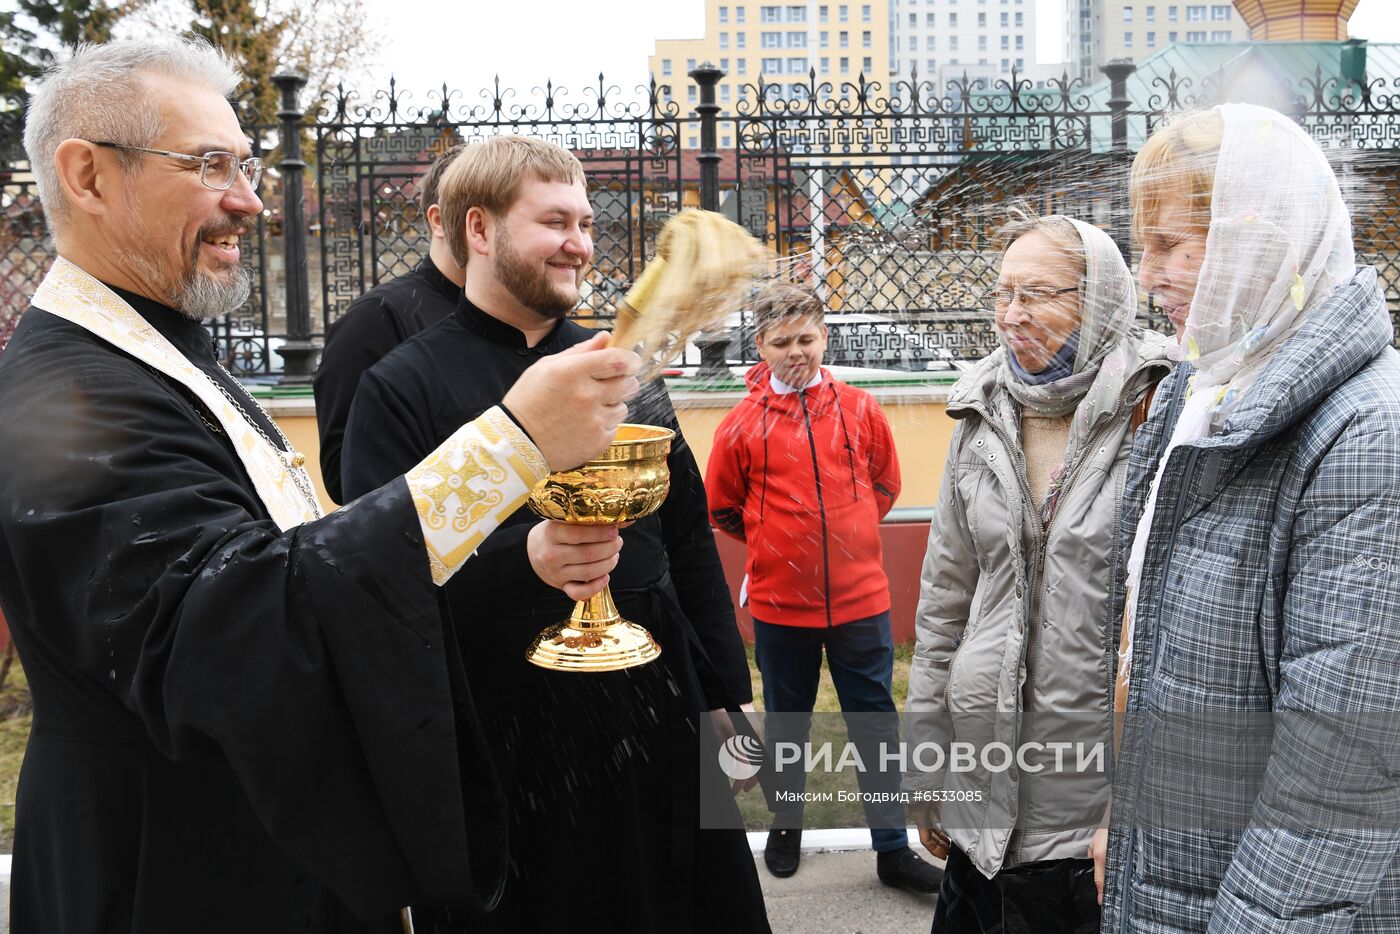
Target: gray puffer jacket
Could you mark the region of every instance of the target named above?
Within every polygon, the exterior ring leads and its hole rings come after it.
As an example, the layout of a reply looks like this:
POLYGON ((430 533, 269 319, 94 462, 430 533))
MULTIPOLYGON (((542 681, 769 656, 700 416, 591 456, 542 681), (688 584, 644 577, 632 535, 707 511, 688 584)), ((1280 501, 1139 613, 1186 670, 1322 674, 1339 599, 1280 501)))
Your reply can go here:
MULTIPOLYGON (((1121 608, 1111 604, 1121 495, 1130 451, 1132 407, 1170 370, 1164 337, 1143 334, 1116 407, 1099 413, 1090 425, 1086 454, 1070 467, 1047 528, 1030 496, 1018 425, 997 417, 1005 350, 998 350, 953 388, 947 413, 961 422, 955 430, 930 531, 917 616, 917 644, 910 675, 907 709, 910 745, 999 742, 1022 752, 1019 761, 1003 771, 996 755, 987 768, 905 771, 905 791, 942 794, 941 826, 985 876, 1025 862, 1084 856, 1108 800, 1106 753, 1112 732, 1110 699, 1113 673, 1109 633, 1121 608), (1066 770, 1056 770, 1048 743, 1065 741, 1101 749, 1100 768, 1077 771, 1077 751, 1065 754, 1066 770)), ((927 769, 938 761, 929 754, 912 760, 927 769)))

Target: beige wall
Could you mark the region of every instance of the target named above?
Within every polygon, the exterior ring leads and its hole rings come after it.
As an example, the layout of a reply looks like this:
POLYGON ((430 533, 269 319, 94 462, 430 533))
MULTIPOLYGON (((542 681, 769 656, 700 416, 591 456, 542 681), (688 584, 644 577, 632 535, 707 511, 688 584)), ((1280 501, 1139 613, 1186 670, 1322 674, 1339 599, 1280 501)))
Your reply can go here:
MULTIPOLYGON (((896 507, 931 507, 935 501, 954 422, 947 417, 944 402, 946 388, 904 387, 875 393, 890 422, 900 460, 903 488, 896 507)), ((676 393, 676 401, 682 429, 692 448, 703 472, 711 450, 714 433, 721 420, 739 399, 739 393, 676 393)), ((262 400, 292 444, 307 457, 307 466, 325 508, 334 508, 324 491, 319 468, 319 446, 313 404, 309 398, 262 400)))

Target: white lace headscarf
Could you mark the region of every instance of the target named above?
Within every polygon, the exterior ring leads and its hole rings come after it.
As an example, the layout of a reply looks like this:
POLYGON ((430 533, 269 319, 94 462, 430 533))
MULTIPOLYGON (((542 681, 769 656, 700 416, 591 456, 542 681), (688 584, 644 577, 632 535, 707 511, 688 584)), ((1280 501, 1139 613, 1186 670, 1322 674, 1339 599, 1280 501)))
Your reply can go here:
MULTIPOLYGON (((1187 399, 1158 466, 1129 556, 1126 646, 1130 646, 1137 591, 1163 470, 1174 448, 1220 431, 1280 346, 1301 328, 1310 310, 1321 304, 1334 289, 1351 279, 1354 269, 1351 222, 1335 176, 1322 151, 1299 125, 1273 110, 1253 105, 1227 104, 1216 108, 1224 125, 1215 169, 1205 255, 1178 353, 1194 366, 1187 399)), ((1126 685, 1127 658, 1120 658, 1120 685, 1126 685)))

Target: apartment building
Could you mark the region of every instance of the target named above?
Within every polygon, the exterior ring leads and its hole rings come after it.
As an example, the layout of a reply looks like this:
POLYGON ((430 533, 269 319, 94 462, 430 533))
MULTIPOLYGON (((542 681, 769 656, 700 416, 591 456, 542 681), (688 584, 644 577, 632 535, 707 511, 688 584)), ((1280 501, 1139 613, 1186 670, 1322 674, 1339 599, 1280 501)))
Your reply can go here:
POLYGON ((921 81, 934 81, 940 90, 948 88, 949 79, 987 79, 1009 78, 1014 68, 1019 77, 1039 83, 1060 73, 1061 65, 1040 66, 1036 60, 1036 0, 891 0, 891 72, 905 81, 915 72, 921 81))
MULTIPOLYGON (((699 64, 710 61, 726 73, 716 88, 720 108, 732 112, 739 98, 753 94, 760 81, 775 86, 768 96, 799 100, 809 96, 813 70, 817 85, 831 83, 830 96, 839 96, 842 83, 857 81, 860 75, 883 83, 890 71, 889 0, 828 1, 775 4, 741 0, 705 0, 705 35, 698 39, 658 40, 647 64, 658 85, 669 85, 684 113, 698 102, 698 90, 687 74, 699 64)), ((719 139, 720 149, 731 148, 733 140, 719 139)), ((683 141, 690 148, 698 147, 698 139, 683 141)), ((698 135, 698 128, 691 126, 687 132, 698 135)))
POLYGON ((1073 74, 1090 83, 1102 79, 1098 68, 1115 59, 1142 60, 1163 48, 1176 43, 1202 44, 1245 41, 1251 39, 1249 26, 1231 2, 1182 2, 1178 0, 1066 0, 1066 56, 1073 66, 1073 74))

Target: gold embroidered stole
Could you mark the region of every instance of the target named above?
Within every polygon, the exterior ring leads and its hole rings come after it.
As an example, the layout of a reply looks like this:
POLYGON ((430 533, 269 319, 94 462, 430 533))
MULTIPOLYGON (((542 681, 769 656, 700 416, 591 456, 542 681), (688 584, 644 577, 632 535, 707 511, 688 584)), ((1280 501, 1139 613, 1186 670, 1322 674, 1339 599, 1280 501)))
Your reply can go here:
POLYGON ((319 505, 302 491, 315 489, 303 468, 291 465, 291 452, 282 452, 250 422, 242 410, 228 399, 210 377, 192 363, 115 292, 77 266, 59 256, 34 295, 33 305, 83 328, 183 385, 212 413, 233 444, 269 514, 283 531, 320 516, 319 505))

